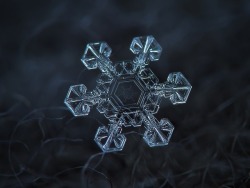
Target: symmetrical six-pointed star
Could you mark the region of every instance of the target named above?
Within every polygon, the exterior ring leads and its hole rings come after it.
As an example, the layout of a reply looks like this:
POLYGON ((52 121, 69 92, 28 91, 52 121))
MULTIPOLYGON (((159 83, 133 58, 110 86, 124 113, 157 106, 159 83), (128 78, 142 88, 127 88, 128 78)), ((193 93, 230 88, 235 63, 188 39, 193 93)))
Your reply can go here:
POLYGON ((143 138, 150 147, 161 146, 168 144, 174 128, 168 119, 163 118, 159 121, 152 115, 158 112, 161 97, 169 98, 172 104, 180 104, 185 103, 191 90, 191 86, 187 80, 180 72, 170 73, 166 82, 160 84, 158 79, 150 68, 146 67, 150 61, 155 61, 159 60, 162 49, 153 36, 147 36, 143 37, 135 37, 132 41, 130 49, 136 56, 134 60, 128 61, 123 61, 113 64, 109 58, 111 54, 111 49, 106 42, 88 43, 81 61, 89 69, 93 69, 100 68, 101 73, 97 80, 97 87, 91 92, 86 92, 87 88, 84 84, 71 86, 65 99, 65 103, 74 116, 85 116, 89 114, 91 105, 97 105, 97 110, 105 116, 109 121, 108 127, 104 126, 100 126, 97 131, 94 140, 104 152, 110 152, 122 150, 126 141, 126 137, 122 133, 122 127, 134 126, 135 127, 144 125, 146 129, 143 138))

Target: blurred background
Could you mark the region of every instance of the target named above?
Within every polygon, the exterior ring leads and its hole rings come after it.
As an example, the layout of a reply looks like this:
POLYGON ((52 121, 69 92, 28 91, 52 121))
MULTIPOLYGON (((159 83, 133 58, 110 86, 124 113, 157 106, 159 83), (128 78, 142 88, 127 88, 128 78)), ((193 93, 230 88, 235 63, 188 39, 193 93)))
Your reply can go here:
POLYGON ((28 1, 0 0, 0 187, 65 187, 121 187, 151 188, 196 187, 245 188, 250 186, 250 122, 250 0, 226 1, 208 0, 178 1, 172 0, 158 1, 140 0, 136 1, 78 0, 28 1), (103 154, 93 140, 97 128, 102 124, 107 125, 107 120, 93 107, 89 116, 75 118, 63 103, 70 85, 84 83, 90 92, 95 86, 99 70, 86 70, 80 59, 88 42, 106 41, 113 50, 111 57, 112 61, 131 59, 135 56, 128 49, 133 36, 153 35, 163 48, 161 59, 149 65, 161 82, 165 81, 169 73, 179 71, 183 73, 193 87, 189 98, 186 104, 174 106, 169 104, 168 100, 163 100, 157 118, 168 118, 176 127, 168 147, 149 148, 142 140, 143 128, 132 128, 125 129, 127 140, 124 150, 120 152, 103 154))

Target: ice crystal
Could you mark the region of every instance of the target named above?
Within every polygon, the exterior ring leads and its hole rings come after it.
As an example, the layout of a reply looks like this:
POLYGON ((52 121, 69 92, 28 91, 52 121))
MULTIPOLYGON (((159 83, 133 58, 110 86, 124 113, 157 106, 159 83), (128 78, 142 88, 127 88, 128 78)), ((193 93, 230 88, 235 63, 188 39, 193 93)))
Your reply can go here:
POLYGON ((97 86, 93 91, 89 92, 84 84, 71 86, 65 99, 65 103, 74 116, 84 116, 88 115, 92 106, 97 104, 97 110, 105 116, 109 121, 108 127, 102 126, 97 129, 94 140, 104 152, 110 152, 122 150, 126 141, 126 137, 122 133, 122 127, 134 126, 135 127, 144 125, 146 129, 143 138, 147 144, 151 147, 167 145, 173 132, 174 128, 170 121, 164 118, 159 121, 152 115, 158 112, 161 97, 169 98, 172 104, 181 104, 186 102, 192 87, 181 72, 170 73, 165 83, 159 83, 158 79, 151 69, 147 67, 150 61, 155 61, 159 60, 162 50, 160 46, 153 36, 146 36, 144 37, 135 37, 132 41, 130 49, 135 55, 134 60, 128 61, 123 61, 113 64, 109 58, 111 54, 111 49, 106 42, 88 43, 81 61, 89 69, 94 69, 98 68, 102 72, 97 79, 97 86))

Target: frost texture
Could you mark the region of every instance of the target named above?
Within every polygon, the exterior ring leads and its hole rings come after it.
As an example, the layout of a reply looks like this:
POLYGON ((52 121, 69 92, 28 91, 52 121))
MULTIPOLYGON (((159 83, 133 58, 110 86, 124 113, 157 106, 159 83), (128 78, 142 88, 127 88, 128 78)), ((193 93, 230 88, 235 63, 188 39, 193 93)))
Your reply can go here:
POLYGON ((172 104, 181 104, 186 102, 191 90, 191 86, 185 77, 180 72, 170 73, 165 83, 159 83, 159 80, 150 68, 146 67, 150 61, 155 61, 159 60, 162 50, 160 46, 153 36, 147 36, 143 37, 135 37, 132 41, 130 49, 135 55, 135 59, 130 61, 123 61, 113 64, 109 58, 111 54, 111 49, 106 42, 100 42, 88 44, 81 60, 88 69, 94 69, 98 68, 102 72, 97 79, 97 86, 93 91, 89 92, 84 84, 71 86, 65 99, 65 103, 75 116, 87 116, 92 106, 97 104, 97 110, 105 116, 109 121, 108 127, 104 126, 99 127, 95 135, 95 141, 104 152, 108 152, 121 151, 125 144, 126 138, 122 132, 122 127, 134 126, 135 127, 144 125, 146 129, 143 138, 150 147, 163 146, 168 144, 174 129, 170 121, 164 118, 159 121, 152 115, 158 112, 161 97, 169 98, 172 104))

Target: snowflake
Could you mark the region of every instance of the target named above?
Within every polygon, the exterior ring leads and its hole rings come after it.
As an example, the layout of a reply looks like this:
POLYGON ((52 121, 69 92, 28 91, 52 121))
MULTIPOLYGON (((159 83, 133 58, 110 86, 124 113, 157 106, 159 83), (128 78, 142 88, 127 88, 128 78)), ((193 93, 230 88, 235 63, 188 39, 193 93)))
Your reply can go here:
POLYGON ((135 59, 130 61, 123 61, 113 64, 109 58, 111 54, 111 49, 106 42, 88 43, 81 61, 89 69, 93 69, 100 68, 101 73, 97 79, 97 87, 91 92, 87 92, 87 87, 83 84, 71 86, 65 99, 65 103, 74 116, 87 116, 92 106, 97 104, 97 110, 105 116, 109 121, 108 127, 104 126, 100 126, 97 131, 94 139, 100 148, 105 152, 122 151, 127 138, 122 133, 122 127, 134 126, 135 127, 144 125, 146 130, 143 136, 144 141, 151 147, 167 145, 173 132, 174 128, 170 121, 164 118, 159 121, 152 115, 158 112, 161 97, 169 98, 172 104, 181 104, 186 102, 192 87, 184 76, 180 72, 170 73, 166 82, 160 84, 158 79, 150 68, 146 67, 150 61, 155 61, 159 60, 162 49, 153 36, 146 36, 144 37, 135 37, 132 41, 130 49, 135 55, 135 59))

